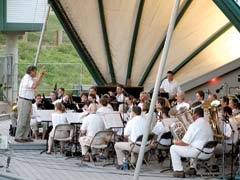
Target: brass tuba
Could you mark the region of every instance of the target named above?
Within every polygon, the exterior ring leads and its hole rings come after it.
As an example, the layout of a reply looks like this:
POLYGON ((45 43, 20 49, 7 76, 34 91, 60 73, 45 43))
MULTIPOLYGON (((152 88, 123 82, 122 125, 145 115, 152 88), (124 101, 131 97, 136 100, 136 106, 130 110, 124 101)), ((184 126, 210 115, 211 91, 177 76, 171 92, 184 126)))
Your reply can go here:
POLYGON ((221 103, 216 101, 219 101, 217 100, 216 99, 214 103, 214 100, 211 104, 209 101, 207 101, 202 104, 202 108, 204 109, 204 115, 205 119, 207 119, 211 126, 213 133, 215 141, 216 140, 220 140, 222 136, 221 130, 219 124, 218 106, 221 103))
POLYGON ((184 124, 182 123, 184 122, 182 122, 178 120, 178 121, 175 122, 171 124, 169 128, 170 128, 170 130, 174 138, 174 139, 179 140, 181 140, 185 134, 186 132, 186 128, 184 124))

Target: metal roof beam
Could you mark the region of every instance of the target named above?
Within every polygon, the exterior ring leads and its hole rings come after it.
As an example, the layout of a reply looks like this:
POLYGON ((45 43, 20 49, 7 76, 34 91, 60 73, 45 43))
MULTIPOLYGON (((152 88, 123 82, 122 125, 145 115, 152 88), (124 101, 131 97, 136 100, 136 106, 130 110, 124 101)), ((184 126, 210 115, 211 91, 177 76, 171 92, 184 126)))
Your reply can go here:
MULTIPOLYGON (((138 86, 143 86, 143 85, 149 74, 157 59, 163 48, 166 37, 166 34, 165 36, 161 42, 160 44, 149 63, 142 77, 138 83, 138 86)), ((180 10, 177 18, 176 21, 175 28, 183 16, 190 4, 191 4, 192 0, 186 0, 182 6, 181 5, 180 10)))
POLYGON ((130 81, 132 70, 132 68, 134 56, 136 46, 136 42, 137 40, 139 27, 141 18, 144 5, 145 0, 141 0, 139 4, 137 15, 134 28, 132 39, 130 50, 128 62, 127 73, 126 77, 125 84, 128 84, 129 79, 130 81))
POLYGON ((178 65, 172 70, 175 74, 178 71, 185 65, 189 62, 198 54, 209 45, 225 32, 231 27, 232 27, 232 26, 231 22, 230 22, 226 24, 221 28, 213 34, 207 39, 199 46, 187 57, 178 65))
POLYGON ((103 37, 105 50, 107 58, 109 68, 111 79, 113 84, 116 84, 116 80, 113 64, 112 60, 111 51, 109 45, 109 43, 107 31, 105 19, 103 3, 102 0, 98 0, 99 13, 100 17, 101 24, 102 28, 103 37))
POLYGON ((97 84, 100 85, 105 85, 106 83, 106 81, 103 76, 94 62, 94 61, 84 44, 83 42, 77 33, 74 27, 71 23, 59 0, 49 0, 49 3, 54 11, 59 20, 68 36, 71 41, 72 41, 73 45, 77 51, 83 62, 86 66, 92 76, 97 84))

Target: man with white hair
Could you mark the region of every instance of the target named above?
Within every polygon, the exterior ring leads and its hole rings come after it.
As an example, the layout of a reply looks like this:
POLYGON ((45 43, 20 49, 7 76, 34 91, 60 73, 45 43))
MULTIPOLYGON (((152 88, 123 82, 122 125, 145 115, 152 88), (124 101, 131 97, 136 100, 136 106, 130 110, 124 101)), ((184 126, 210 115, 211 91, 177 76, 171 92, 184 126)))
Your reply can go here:
MULTIPOLYGON (((97 132, 104 130, 105 128, 104 122, 100 114, 109 113, 113 111, 107 107, 107 105, 108 103, 106 98, 100 98, 100 104, 97 106, 99 106, 96 112, 94 112, 83 119, 81 128, 80 129, 80 136, 79 140, 81 147, 83 157, 84 156, 83 160, 86 161, 90 161, 90 157, 87 155, 88 147, 88 146, 90 142, 97 132)), ((94 152, 94 149, 93 150, 94 152)))
POLYGON ((177 97, 176 95, 177 101, 176 110, 178 111, 182 109, 189 109, 190 105, 186 102, 185 101, 185 93, 183 91, 179 91, 178 93, 177 91, 177 97))

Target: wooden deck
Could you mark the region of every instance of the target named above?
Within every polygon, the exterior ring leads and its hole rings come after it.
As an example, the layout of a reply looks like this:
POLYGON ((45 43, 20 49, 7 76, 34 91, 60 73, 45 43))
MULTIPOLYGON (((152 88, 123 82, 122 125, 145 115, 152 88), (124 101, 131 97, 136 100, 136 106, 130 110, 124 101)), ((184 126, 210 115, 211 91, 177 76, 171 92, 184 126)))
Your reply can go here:
MULTIPOLYGON (((68 158, 59 154, 55 155, 55 154, 48 155, 44 153, 40 155, 40 153, 45 146, 46 142, 42 141, 35 141, 32 143, 19 143, 13 142, 13 138, 9 136, 9 149, 5 151, 1 149, 0 157, 0 161, 5 167, 7 163, 7 157, 11 157, 10 165, 9 168, 4 167, 0 169, 0 179, 10 179, 33 180, 70 180, 85 179, 89 180, 93 179, 104 180, 114 180, 112 179, 121 180, 128 180, 133 179, 134 170, 126 170, 128 171, 117 170, 114 165, 102 167, 101 164, 98 167, 91 163, 82 163, 79 157, 68 158)), ((155 161, 150 161, 150 167, 143 165, 141 171, 139 179, 142 180, 173 179, 171 170, 160 174, 160 170, 164 168, 169 167, 169 162, 167 159, 164 164, 160 166, 160 164, 155 161)), ((0 122, 0 130, 2 135, 7 135, 10 122, 10 120, 4 120, 0 122)), ((198 177, 193 178, 196 179, 203 179, 198 177)))

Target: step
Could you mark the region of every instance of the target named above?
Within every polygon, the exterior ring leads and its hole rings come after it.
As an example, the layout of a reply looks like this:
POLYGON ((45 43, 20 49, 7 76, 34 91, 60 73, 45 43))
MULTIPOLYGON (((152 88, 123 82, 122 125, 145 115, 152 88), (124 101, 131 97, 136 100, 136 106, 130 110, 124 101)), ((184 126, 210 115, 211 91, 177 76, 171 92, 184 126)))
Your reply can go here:
POLYGON ((10 112, 11 110, 8 103, 0 101, 0 114, 6 114, 10 112))
POLYGON ((9 120, 11 118, 10 115, 11 114, 0 114, 0 121, 9 120))
POLYGON ((9 136, 11 137, 8 138, 9 148, 9 149, 14 150, 46 150, 47 141, 45 140, 35 140, 32 142, 26 142, 22 143, 14 141, 14 137, 9 136))

